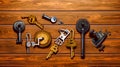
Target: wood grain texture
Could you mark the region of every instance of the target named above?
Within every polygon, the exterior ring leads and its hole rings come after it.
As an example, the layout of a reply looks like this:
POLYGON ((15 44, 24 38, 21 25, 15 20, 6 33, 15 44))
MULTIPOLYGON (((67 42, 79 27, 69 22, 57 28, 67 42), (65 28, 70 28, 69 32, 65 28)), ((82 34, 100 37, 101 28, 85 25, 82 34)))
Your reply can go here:
POLYGON ((63 0, 65 1, 58 0, 54 0, 56 1, 52 0, 47 1, 49 0, 34 0, 36 1, 30 0, 1 0, 0 3, 0 10, 120 10, 120 1, 118 0, 101 0, 103 1, 99 0, 63 0))
MULTIPOLYGON (((97 48, 94 47, 91 41, 91 39, 86 39, 85 46, 86 50, 85 48, 86 54, 120 54, 119 47, 120 49, 120 45, 119 42, 120 44, 120 39, 106 39, 106 40, 103 44, 106 46, 104 50, 104 52, 99 52, 97 48)), ((21 45, 16 45, 16 39, 0 39, 0 44, 1 42, 0 49, 0 54, 9 53, 7 54, 11 54, 18 53, 16 54, 26 53, 25 43, 26 41, 27 40, 23 39, 23 44, 21 45), (22 47, 22 51, 21 49, 22 47)), ((36 53, 34 54, 38 53, 42 54, 45 53, 43 54, 48 54, 51 46, 54 45, 55 38, 54 40, 53 38, 52 43, 49 47, 42 49, 44 48, 36 48, 38 47, 35 48, 31 47, 30 49, 30 53, 36 53)), ((59 50, 58 55, 59 53, 62 54, 60 53, 65 54, 63 53, 68 54, 70 53, 70 49, 67 49, 65 45, 66 45, 68 38, 62 46, 59 46, 59 50)), ((77 44, 77 48, 75 49, 75 53, 78 54, 80 53, 81 49, 81 40, 79 39, 75 39, 75 40, 77 44)), ((32 41, 34 41, 33 39, 32 41)))
POLYGON ((120 17, 120 0, 0 0, 0 67, 97 67, 120 67, 120 17), (80 57, 81 49, 81 38, 80 34, 76 31, 76 21, 81 18, 85 18, 89 21, 90 25, 90 29, 94 29, 97 31, 101 30, 105 31, 106 29, 111 32, 111 36, 110 36, 105 40, 103 44, 106 46, 104 50, 104 52, 99 52, 93 45, 90 38, 89 37, 89 33, 86 34, 85 48, 86 53, 85 55, 85 59, 81 59, 80 57), (45 28, 44 29, 49 32, 52 33, 52 42, 50 46, 44 49, 42 48, 30 48, 30 54, 26 54, 25 45, 25 36, 26 32, 28 32, 32 34, 32 40, 34 40, 34 35, 37 31, 41 31, 38 27, 34 25, 30 25, 26 20, 21 19, 21 16, 28 16, 30 15, 34 15, 36 16, 39 23, 43 24, 45 28), (75 50, 75 55, 74 59, 70 60, 70 50, 65 47, 66 42, 69 38, 69 36, 65 42, 62 46, 59 46, 59 52, 55 55, 52 56, 49 60, 45 60, 45 58, 49 52, 49 48, 54 44, 54 40, 59 36, 58 30, 63 28, 68 29, 74 28, 75 32, 75 40, 77 43, 77 47, 75 50), (22 35, 23 40, 23 44, 21 45, 16 45, 16 41, 17 35, 13 30, 13 25, 16 20, 21 20, 25 22, 26 26, 26 28, 22 35), (60 25, 52 24, 48 21, 41 18, 41 17, 43 13, 44 13, 49 16, 55 16, 59 19, 64 22, 64 25, 60 25))
POLYGON ((92 12, 94 11, 89 12, 85 11, 79 12, 59 12, 61 11, 57 12, 48 12, 50 11, 44 12, 45 11, 39 12, 19 12, 21 11, 16 12, 12 12, 6 11, 8 12, 0 12, 0 24, 4 25, 7 24, 7 25, 10 24, 10 25, 14 23, 15 21, 20 20, 24 21, 25 24, 29 24, 27 21, 27 19, 21 19, 21 17, 25 16, 34 15, 36 16, 39 23, 44 24, 50 24, 48 25, 52 24, 52 23, 44 19, 42 19, 42 14, 44 13, 49 16, 55 16, 65 24, 76 24, 77 20, 81 18, 86 18, 89 22, 91 24, 103 24, 101 25, 108 24, 120 24, 120 19, 119 21, 120 17, 120 12, 107 12, 109 11, 103 12, 92 12))
POLYGON ((76 54, 76 57, 72 60, 70 59, 68 54, 58 54, 51 56, 53 57, 48 60, 45 60, 46 54, 27 54, 29 55, 23 54, 1 54, 0 57, 1 63, 0 61, 0 66, 23 66, 21 67, 26 66, 24 67, 29 66, 36 67, 40 66, 47 67, 54 67, 52 66, 59 67, 57 66, 64 67, 69 67, 69 66, 73 67, 88 66, 119 66, 120 62, 120 54, 113 54, 115 55, 111 54, 113 55, 109 54, 85 54, 87 55, 86 58, 87 59, 82 60, 84 59, 80 59, 79 54, 76 54), (7 65, 4 65, 5 64, 7 65))

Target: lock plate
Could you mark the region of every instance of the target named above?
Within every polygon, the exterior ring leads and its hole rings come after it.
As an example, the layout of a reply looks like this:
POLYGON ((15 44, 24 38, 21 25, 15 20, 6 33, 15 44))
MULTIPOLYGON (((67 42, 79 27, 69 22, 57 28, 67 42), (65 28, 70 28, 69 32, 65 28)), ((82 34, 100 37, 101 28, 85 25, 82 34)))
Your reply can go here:
POLYGON ((37 31, 39 32, 35 33, 35 42, 37 43, 38 42, 38 38, 41 37, 43 37, 43 40, 38 44, 40 44, 39 47, 45 47, 49 46, 52 40, 51 34, 48 32, 44 30, 40 30, 42 31, 37 31))

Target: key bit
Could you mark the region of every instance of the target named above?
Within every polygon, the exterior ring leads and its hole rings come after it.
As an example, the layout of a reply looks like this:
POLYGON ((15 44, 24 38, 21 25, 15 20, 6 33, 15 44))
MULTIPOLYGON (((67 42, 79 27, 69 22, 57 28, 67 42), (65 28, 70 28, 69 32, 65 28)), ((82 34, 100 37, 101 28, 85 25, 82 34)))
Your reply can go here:
POLYGON ((39 23, 38 22, 36 16, 32 15, 31 15, 27 17, 20 17, 23 19, 27 19, 28 22, 33 25, 37 25, 40 29, 43 29, 45 27, 39 23))
POLYGON ((58 51, 58 45, 55 45, 51 46, 49 54, 47 55, 46 60, 48 60, 55 52, 55 55, 58 51))
POLYGON ((60 36, 55 40, 55 44, 60 45, 62 45, 64 41, 68 36, 70 33, 71 32, 67 29, 61 29, 59 30, 60 36))
POLYGON ((89 30, 90 26, 89 22, 85 19, 79 19, 76 24, 76 28, 79 33, 81 33, 82 40, 81 38, 82 46, 81 44, 82 49, 81 52, 82 50, 81 54, 81 58, 84 59, 85 57, 85 35, 89 30))
POLYGON ((74 51, 74 50, 76 47, 76 43, 74 39, 74 30, 72 28, 70 31, 70 38, 67 43, 66 46, 68 48, 70 48, 70 54, 72 60, 74 56, 75 56, 74 51))
POLYGON ((17 37, 16 44, 22 44, 22 33, 25 29, 25 25, 23 21, 19 20, 15 22, 13 26, 14 31, 17 33, 17 37))

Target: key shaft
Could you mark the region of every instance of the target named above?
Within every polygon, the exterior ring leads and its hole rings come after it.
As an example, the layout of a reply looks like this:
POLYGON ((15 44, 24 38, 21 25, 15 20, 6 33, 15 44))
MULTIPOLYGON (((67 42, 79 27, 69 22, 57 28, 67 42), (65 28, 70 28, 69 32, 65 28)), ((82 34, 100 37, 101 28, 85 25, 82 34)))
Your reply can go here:
POLYGON ((50 51, 46 58, 47 61, 51 56, 52 56, 53 52, 54 51, 50 51))
POLYGON ((58 52, 58 45, 54 44, 56 45, 51 46, 50 51, 46 58, 47 61, 53 54, 58 52))
POLYGON ((72 60, 75 55, 74 52, 74 48, 72 46, 70 50, 71 50, 71 58, 72 60))

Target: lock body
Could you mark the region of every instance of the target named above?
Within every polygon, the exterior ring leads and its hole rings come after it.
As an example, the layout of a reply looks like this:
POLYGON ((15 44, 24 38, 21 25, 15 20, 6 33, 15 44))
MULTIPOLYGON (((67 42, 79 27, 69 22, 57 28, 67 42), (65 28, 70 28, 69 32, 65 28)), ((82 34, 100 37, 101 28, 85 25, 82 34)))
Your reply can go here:
POLYGON ((99 51, 105 51, 103 49, 106 47, 102 44, 105 40, 106 39, 108 34, 110 33, 108 32, 104 32, 104 33, 101 31, 95 32, 97 31, 91 30, 89 35, 90 37, 91 39, 92 37, 92 42, 95 47, 99 49, 99 51))
POLYGON ((38 38, 41 37, 44 39, 39 43, 39 47, 46 47, 50 45, 52 40, 51 34, 48 32, 44 30, 40 30, 42 31, 37 31, 39 32, 35 33, 35 42, 38 43, 38 38))

